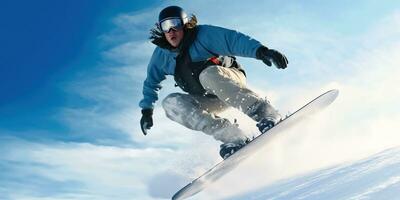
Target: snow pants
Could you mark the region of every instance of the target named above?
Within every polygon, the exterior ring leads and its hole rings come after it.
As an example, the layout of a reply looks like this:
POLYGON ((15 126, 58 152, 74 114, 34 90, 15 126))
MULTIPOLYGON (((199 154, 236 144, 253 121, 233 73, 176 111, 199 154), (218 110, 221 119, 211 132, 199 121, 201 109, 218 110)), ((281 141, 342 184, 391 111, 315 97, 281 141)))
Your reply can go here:
POLYGON ((246 87, 246 78, 244 74, 237 69, 215 65, 209 67, 202 71, 199 77, 200 82, 209 94, 217 95, 217 98, 211 98, 206 96, 194 95, 179 93, 173 93, 169 95, 161 102, 168 118, 185 126, 190 129, 200 131, 212 136, 216 139, 224 143, 243 141, 247 139, 246 134, 239 128, 237 124, 233 124, 227 119, 218 117, 217 114, 225 110, 229 107, 233 107, 249 115, 251 109, 261 98, 255 93, 246 87))

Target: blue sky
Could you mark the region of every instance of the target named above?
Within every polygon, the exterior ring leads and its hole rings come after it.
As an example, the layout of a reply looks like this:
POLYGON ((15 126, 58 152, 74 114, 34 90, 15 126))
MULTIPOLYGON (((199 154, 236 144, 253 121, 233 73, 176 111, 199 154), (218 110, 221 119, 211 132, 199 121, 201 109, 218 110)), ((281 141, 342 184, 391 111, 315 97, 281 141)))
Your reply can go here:
POLYGON ((70 103, 74 104, 85 103, 80 100, 67 94, 61 89, 63 82, 68 81, 77 73, 95 68, 101 58, 99 52, 102 48, 97 37, 107 31, 112 25, 111 18, 119 13, 145 8, 152 5, 151 0, 144 4, 140 3, 120 3, 113 1, 65 1, 61 2, 47 1, 32 2, 26 1, 7 1, 2 3, 1 12, 1 26, 3 27, 1 41, 3 46, 0 51, 2 56, 1 62, 0 107, 0 127, 10 130, 28 130, 33 128, 58 131, 64 131, 68 128, 50 117, 58 108, 70 103))
MULTIPOLYGON (((57 2, 44 0, 39 2, 5 1, 0 8, 0 45, 0 153, 0 169, 7 172, 0 175, 0 194, 5 194, 5 199, 36 199, 46 197, 50 199, 125 199, 132 196, 142 199, 155 199, 167 196, 190 178, 194 177, 218 161, 218 143, 206 136, 186 129, 168 120, 158 104, 155 111, 155 125, 148 136, 142 136, 139 128, 140 110, 137 105, 141 97, 142 83, 145 77, 146 65, 154 47, 148 40, 148 32, 155 22, 159 11, 167 5, 179 4, 190 13, 196 14, 201 24, 212 24, 238 30, 257 39, 269 47, 277 49, 285 53, 289 59, 289 67, 285 70, 270 69, 255 59, 238 58, 248 73, 248 85, 262 95, 268 96, 283 114, 292 111, 327 89, 338 88, 341 92, 338 100, 313 125, 309 124, 298 130, 306 136, 279 141, 280 148, 272 149, 271 158, 252 162, 260 166, 268 165, 270 181, 285 178, 276 174, 288 176, 356 158, 399 144, 400 138, 393 133, 399 128, 400 112, 397 101, 400 96, 398 75, 400 76, 398 52, 400 45, 400 7, 397 1, 339 1, 331 2, 309 1, 305 3, 290 0, 284 4, 280 1, 253 1, 243 4, 239 1, 165 1, 161 4, 151 1, 142 2, 90 1, 71 1, 57 2), (297 152, 313 154, 307 164, 302 164, 297 152), (309 147, 321 147, 319 154, 309 147), (22 189, 16 194, 12 189, 17 186, 22 189), (172 179, 176 184, 167 186, 172 179), (283 161, 279 157, 289 158, 283 161)), ((232 110, 226 116, 236 116, 249 133, 254 132, 254 123, 232 110)), ((171 78, 164 82, 164 87, 160 94, 160 98, 177 91, 171 78)), ((255 187, 250 182, 246 187, 255 187)))

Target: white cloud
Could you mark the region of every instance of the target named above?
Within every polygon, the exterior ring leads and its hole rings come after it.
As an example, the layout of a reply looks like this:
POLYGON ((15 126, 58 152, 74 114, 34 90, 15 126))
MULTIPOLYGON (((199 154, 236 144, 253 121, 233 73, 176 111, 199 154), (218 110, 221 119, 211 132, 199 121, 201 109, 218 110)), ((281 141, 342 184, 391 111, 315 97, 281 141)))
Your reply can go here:
MULTIPOLYGON (((145 63, 149 60, 153 50, 153 45, 148 41, 137 41, 133 42, 127 42, 115 47, 110 50, 105 52, 103 55, 107 58, 116 62, 124 64, 129 65, 133 63, 145 63)), ((148 65, 143 65, 145 66, 140 66, 136 67, 139 69, 144 68, 148 65)))
MULTIPOLYGON (((6 154, 0 156, 1 162, 16 163, 20 163, 18 168, 23 169, 24 176, 29 177, 36 176, 37 178, 51 180, 57 182, 65 182, 70 181, 82 186, 79 190, 71 189, 69 196, 79 199, 79 196, 85 196, 97 199, 125 199, 129 197, 141 199, 153 199, 147 195, 147 184, 154 175, 165 171, 177 174, 174 170, 174 160, 167 158, 180 156, 178 152, 163 148, 149 148, 141 149, 94 145, 82 143, 56 143, 48 144, 34 143, 15 139, 9 140, 7 144, 3 144, 3 150, 6 154)), ((33 198, 42 196, 46 196, 57 199, 68 194, 53 194, 54 196, 45 193, 41 194, 35 195, 35 191, 30 191, 27 186, 21 183, 25 187, 21 187, 19 192, 10 196, 17 197, 26 194, 33 198)), ((181 185, 171 188, 176 191, 181 185)), ((20 173, 20 171, 15 171, 15 173, 20 173)))

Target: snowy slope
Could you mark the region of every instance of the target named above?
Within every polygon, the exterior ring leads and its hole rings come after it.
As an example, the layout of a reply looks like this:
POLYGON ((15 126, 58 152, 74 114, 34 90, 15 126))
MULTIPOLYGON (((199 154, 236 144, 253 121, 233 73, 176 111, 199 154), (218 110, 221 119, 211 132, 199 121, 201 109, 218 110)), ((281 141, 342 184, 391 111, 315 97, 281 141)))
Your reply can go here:
POLYGON ((247 200, 252 199, 256 200, 273 199, 323 199, 325 200, 330 199, 334 200, 343 199, 377 199, 381 200, 392 199, 400 199, 400 147, 396 147, 385 151, 362 160, 315 172, 314 173, 285 180, 263 188, 232 197, 226 199, 241 200, 247 200))

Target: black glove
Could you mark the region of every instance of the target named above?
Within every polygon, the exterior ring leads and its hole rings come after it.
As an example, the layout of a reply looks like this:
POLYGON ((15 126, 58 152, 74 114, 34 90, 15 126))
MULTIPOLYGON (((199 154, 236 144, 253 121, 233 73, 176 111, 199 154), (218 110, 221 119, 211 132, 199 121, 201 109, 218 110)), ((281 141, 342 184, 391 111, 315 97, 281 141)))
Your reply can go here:
POLYGON ((258 48, 256 52, 256 58, 263 61, 266 65, 270 66, 272 65, 271 61, 273 62, 275 66, 279 69, 284 69, 287 67, 288 61, 285 55, 273 49, 268 49, 267 47, 263 46, 262 46, 258 48))
POLYGON ((153 109, 144 109, 140 112, 142 112, 142 117, 140 121, 141 129, 144 135, 147 135, 147 130, 149 130, 153 125, 153 121, 152 117, 153 113, 153 109))

